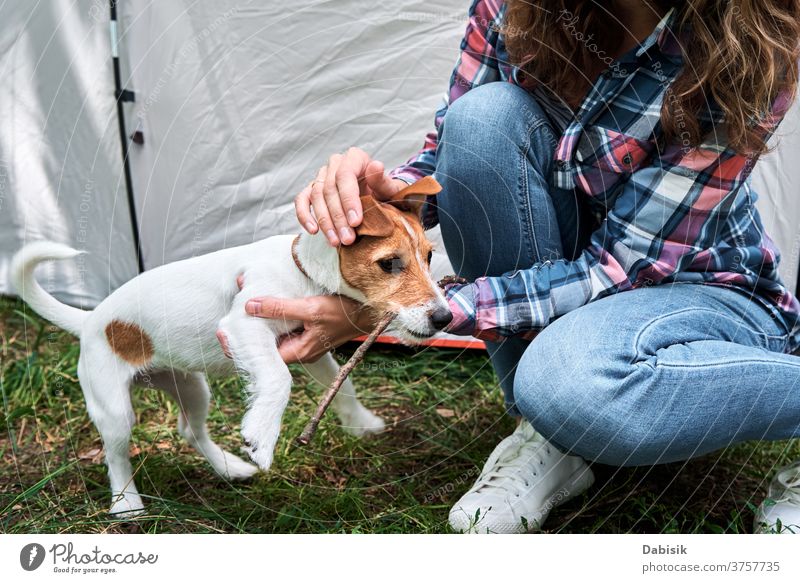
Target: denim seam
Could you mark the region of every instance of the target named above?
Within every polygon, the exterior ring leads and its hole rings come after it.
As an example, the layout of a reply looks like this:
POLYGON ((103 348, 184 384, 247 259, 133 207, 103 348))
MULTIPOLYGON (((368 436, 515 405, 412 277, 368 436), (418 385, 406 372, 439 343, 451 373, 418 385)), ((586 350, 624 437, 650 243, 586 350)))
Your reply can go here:
POLYGON ((798 363, 782 362, 777 362, 773 360, 757 359, 736 359, 738 360, 719 362, 710 362, 694 364, 660 363, 654 366, 664 368, 681 368, 685 369, 718 367, 727 366, 739 366, 751 364, 763 364, 772 366, 781 365, 786 365, 791 367, 800 369, 800 358, 798 363))
MULTIPOLYGON (((659 315, 648 322, 645 326, 640 329, 635 338, 634 343, 634 363, 645 363, 650 357, 656 355, 647 355, 643 358, 644 353, 640 348, 641 338, 648 329, 655 324, 669 317, 689 312, 708 312, 713 314, 717 317, 730 319, 729 317, 713 310, 705 308, 685 308, 666 314, 659 315)), ((751 333, 769 340, 774 340, 785 344, 786 338, 784 335, 773 335, 758 331, 745 324, 737 323, 737 325, 751 333)), ((773 350, 768 346, 761 346, 759 347, 777 353, 778 351, 773 350)), ((665 367, 670 365, 661 365, 665 367)))
POLYGON ((526 154, 530 146, 530 142, 533 126, 528 129, 526 140, 520 149, 519 162, 518 202, 523 212, 522 222, 525 233, 523 240, 528 253, 528 260, 533 256, 538 257, 538 244, 534 237, 529 197, 529 188, 527 172, 526 154))
POLYGON ((534 116, 528 112, 527 117, 534 117, 533 121, 528 127, 526 134, 525 141, 520 148, 519 173, 520 179, 518 196, 520 200, 520 205, 523 209, 524 213, 524 226, 526 233, 526 245, 528 253, 528 262, 533 262, 540 261, 542 256, 536 238, 534 230, 534 224, 530 202, 530 198, 528 176, 528 158, 531 148, 531 138, 534 132, 542 128, 547 126, 547 121, 540 116, 534 116))

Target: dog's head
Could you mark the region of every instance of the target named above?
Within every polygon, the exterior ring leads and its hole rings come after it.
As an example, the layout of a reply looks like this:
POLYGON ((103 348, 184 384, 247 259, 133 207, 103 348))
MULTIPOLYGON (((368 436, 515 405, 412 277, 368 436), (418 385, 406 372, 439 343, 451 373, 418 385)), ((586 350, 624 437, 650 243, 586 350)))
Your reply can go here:
POLYGON ((426 196, 434 195, 442 189, 432 177, 426 177, 398 192, 391 201, 379 202, 368 196, 362 197, 363 221, 356 229, 357 239, 353 244, 339 247, 340 270, 345 281, 363 294, 368 305, 380 312, 390 311, 398 313, 393 327, 406 341, 415 342, 430 337, 453 320, 447 303, 430 273, 432 246, 425 236, 419 217, 419 210, 426 196))

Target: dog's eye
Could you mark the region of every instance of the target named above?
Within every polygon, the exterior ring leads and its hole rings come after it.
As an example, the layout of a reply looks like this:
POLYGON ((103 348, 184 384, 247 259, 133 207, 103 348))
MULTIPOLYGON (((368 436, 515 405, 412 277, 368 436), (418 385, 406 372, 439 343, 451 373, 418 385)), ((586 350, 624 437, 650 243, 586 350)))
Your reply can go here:
POLYGON ((429 266, 431 263, 433 254, 432 251, 429 251, 427 257, 427 262, 429 266))
POLYGON ((380 268, 386 273, 392 274, 397 273, 403 270, 403 265, 401 260, 397 257, 391 257, 389 258, 382 259, 377 262, 380 268))

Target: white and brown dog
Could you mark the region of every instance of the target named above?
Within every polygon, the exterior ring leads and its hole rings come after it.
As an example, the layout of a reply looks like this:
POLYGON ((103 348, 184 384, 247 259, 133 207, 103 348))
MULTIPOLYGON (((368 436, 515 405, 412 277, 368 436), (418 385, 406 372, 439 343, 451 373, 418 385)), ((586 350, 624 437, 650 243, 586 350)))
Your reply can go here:
MULTIPOLYGON (((79 378, 89 413, 102 438, 112 491, 111 513, 127 518, 143 511, 143 503, 135 487, 129 455, 129 442, 135 418, 130 399, 130 387, 144 381, 171 394, 180 406, 179 431, 210 463, 216 472, 229 479, 244 479, 270 467, 283 413, 290 395, 291 377, 277 350, 277 338, 298 328, 300 322, 259 319, 245 314, 245 302, 256 296, 297 298, 339 293, 381 312, 390 310, 397 313, 392 329, 410 344, 431 336, 452 319, 447 302, 429 274, 431 244, 426 240, 417 213, 421 196, 438 193, 440 186, 430 177, 399 192, 395 200, 385 204, 363 196, 364 220, 356 229, 357 241, 349 246, 330 247, 323 235, 275 236, 258 242, 168 264, 143 273, 121 286, 90 312, 64 305, 47 293, 34 279, 34 269, 41 261, 70 259, 79 252, 51 241, 30 244, 17 253, 12 264, 12 281, 21 297, 39 314, 80 338, 79 378), (228 374, 237 369, 247 380, 248 403, 241 430, 248 453, 257 467, 222 449, 208 435, 206 425, 210 396, 205 374, 228 374), (218 340, 218 336, 227 340, 225 353, 218 340), (236 279, 243 274, 241 290, 236 279)), ((346 381, 333 405, 345 429, 356 436, 383 430, 384 422, 358 402, 352 382, 346 381)), ((338 366, 329 353, 306 368, 322 385, 331 383, 338 366)))

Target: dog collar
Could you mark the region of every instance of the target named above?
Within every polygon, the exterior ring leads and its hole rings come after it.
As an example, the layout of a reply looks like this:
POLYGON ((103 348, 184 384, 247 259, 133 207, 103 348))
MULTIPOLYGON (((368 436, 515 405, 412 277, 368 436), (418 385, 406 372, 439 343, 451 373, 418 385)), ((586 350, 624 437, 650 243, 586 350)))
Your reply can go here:
POLYGON ((292 258, 295 264, 301 273, 306 277, 310 279, 309 275, 307 273, 303 267, 301 263, 298 255, 297 248, 300 238, 300 234, 294 238, 294 239, 291 245, 291 252, 292 258))

